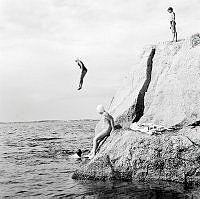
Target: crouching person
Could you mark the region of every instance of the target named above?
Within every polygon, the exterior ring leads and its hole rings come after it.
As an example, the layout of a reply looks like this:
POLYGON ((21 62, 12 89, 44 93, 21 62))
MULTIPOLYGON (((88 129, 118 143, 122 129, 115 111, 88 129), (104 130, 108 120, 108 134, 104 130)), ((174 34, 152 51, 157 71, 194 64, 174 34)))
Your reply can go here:
POLYGON ((105 138, 109 136, 112 130, 113 132, 114 128, 114 120, 112 116, 106 111, 102 105, 98 105, 97 108, 97 112, 101 115, 101 119, 99 123, 97 125, 95 129, 95 134, 96 134, 93 140, 93 147, 90 154, 88 155, 89 159, 92 159, 96 154, 98 148, 100 144, 104 139, 105 138))

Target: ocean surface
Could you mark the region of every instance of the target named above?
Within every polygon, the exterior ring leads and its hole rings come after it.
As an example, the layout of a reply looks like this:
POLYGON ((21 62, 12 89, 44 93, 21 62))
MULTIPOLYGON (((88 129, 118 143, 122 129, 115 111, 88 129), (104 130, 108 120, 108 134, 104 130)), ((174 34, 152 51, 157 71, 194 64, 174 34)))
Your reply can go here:
POLYGON ((81 161, 71 157, 80 147, 86 155, 92 147, 92 138, 94 134, 94 128, 97 122, 92 120, 82 120, 80 121, 47 121, 20 123, 0 123, 0 197, 5 198, 81 198, 87 199, 94 198, 111 198, 120 199, 124 198, 145 199, 180 199, 178 198, 193 199, 200 198, 200 188, 185 188, 183 185, 163 182, 142 183, 134 182, 125 182, 115 181, 109 182, 73 180, 71 177, 74 171, 79 167, 81 161))

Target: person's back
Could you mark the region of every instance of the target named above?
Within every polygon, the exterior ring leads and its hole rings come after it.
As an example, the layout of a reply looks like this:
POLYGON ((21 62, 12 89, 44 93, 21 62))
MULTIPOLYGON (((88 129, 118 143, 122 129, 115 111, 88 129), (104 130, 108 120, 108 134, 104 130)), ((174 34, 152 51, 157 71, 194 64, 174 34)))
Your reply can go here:
POLYGON ((107 129, 107 132, 111 132, 112 128, 112 121, 114 121, 112 116, 107 112, 104 112, 102 118, 103 116, 103 127, 106 131, 107 129))
POLYGON ((97 124, 95 128, 95 135, 99 134, 99 132, 101 132, 103 130, 109 131, 109 130, 111 131, 112 130, 112 126, 111 121, 114 121, 113 117, 107 112, 104 112, 102 115, 100 120, 97 124))
POLYGON ((95 136, 93 140, 93 147, 89 156, 90 159, 94 157, 96 153, 96 151, 100 143, 101 142, 109 136, 112 130, 114 130, 114 120, 112 116, 106 111, 102 105, 98 105, 97 108, 98 113, 101 115, 101 119, 100 120, 96 126, 95 131, 95 136))

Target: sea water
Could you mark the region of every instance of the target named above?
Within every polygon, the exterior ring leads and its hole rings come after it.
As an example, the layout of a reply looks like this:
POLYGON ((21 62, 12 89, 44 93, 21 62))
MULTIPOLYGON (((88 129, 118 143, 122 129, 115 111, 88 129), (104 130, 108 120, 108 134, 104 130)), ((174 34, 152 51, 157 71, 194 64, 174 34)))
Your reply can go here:
POLYGON ((70 156, 75 153, 77 149, 81 149, 86 155, 92 147, 92 139, 94 135, 94 129, 97 121, 91 120, 79 120, 74 121, 47 121, 20 123, 0 123, 0 197, 3 198, 116 198, 158 199, 185 198, 190 199, 200 198, 200 188, 187 189, 182 185, 163 182, 156 182, 148 183, 111 181, 107 182, 95 181, 89 181, 73 180, 71 177, 73 173, 81 164, 81 160, 75 159, 70 156))

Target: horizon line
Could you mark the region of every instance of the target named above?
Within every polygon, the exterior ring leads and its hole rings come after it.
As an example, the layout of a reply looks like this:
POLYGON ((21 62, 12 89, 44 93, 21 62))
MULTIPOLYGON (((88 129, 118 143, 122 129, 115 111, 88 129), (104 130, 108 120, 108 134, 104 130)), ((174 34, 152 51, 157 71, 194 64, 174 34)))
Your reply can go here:
POLYGON ((87 121, 98 121, 98 119, 92 119, 86 118, 88 119, 77 119, 63 120, 38 120, 24 121, 16 121, 4 122, 0 122, 0 124, 15 123, 36 123, 51 122, 59 122, 57 121, 61 122, 76 121, 84 121, 82 120, 87 121))

